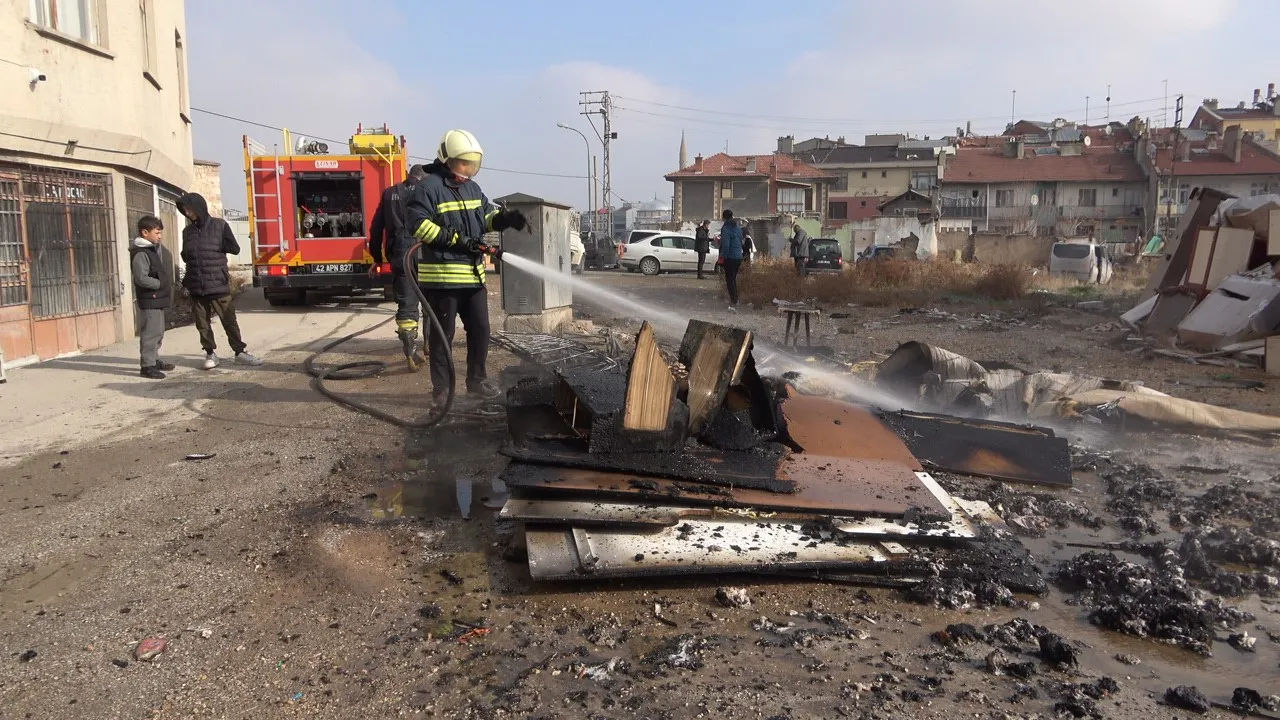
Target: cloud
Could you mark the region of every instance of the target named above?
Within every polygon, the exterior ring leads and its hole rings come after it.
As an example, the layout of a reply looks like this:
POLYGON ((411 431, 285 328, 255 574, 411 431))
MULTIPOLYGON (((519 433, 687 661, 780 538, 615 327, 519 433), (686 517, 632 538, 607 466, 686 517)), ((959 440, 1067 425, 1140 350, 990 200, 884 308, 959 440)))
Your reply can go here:
MULTIPOLYGON (((631 200, 668 197, 672 188, 661 177, 676 168, 681 133, 685 131, 690 154, 768 153, 782 134, 845 136, 856 143, 873 131, 941 136, 970 120, 977 132, 999 132, 1010 117, 1012 91, 1017 89, 1017 117, 1083 119, 1087 95, 1093 122, 1105 114, 1107 86, 1111 84, 1111 119, 1125 120, 1136 113, 1161 120, 1166 78, 1171 98, 1185 92, 1188 117, 1204 95, 1246 100, 1252 88, 1270 78, 1241 77, 1240 68, 1270 67, 1266 43, 1242 43, 1242 19, 1270 27, 1280 12, 1267 0, 1082 0, 1044 3, 1021 0, 920 0, 907 15, 899 6, 850 1, 811 21, 755 28, 736 54, 711 41, 706 53, 691 52, 685 41, 656 40, 652 53, 627 53, 575 43, 576 26, 566 21, 562 36, 541 38, 544 63, 519 65, 522 54, 501 43, 520 45, 523 39, 495 37, 478 46, 489 74, 465 75, 438 69, 467 63, 468 54, 415 43, 395 0, 362 0, 361 16, 381 18, 378 33, 350 20, 349 4, 341 0, 189 3, 193 103, 211 110, 341 140, 359 124, 389 123, 408 138, 411 154, 430 157, 441 133, 454 126, 474 131, 487 150, 480 182, 493 197, 518 190, 583 207, 587 203, 586 156, 581 137, 555 126, 562 121, 585 132, 597 157, 601 146, 578 105, 582 90, 609 90, 614 97, 613 187, 617 196, 631 200), (609 60, 583 60, 571 53, 594 53, 609 60), (511 170, 567 176, 554 177, 506 172, 511 170)), ((240 197, 240 133, 271 140, 274 133, 196 114, 196 153, 224 163, 223 182, 228 199, 240 197)), ((747 26, 768 14, 747 7, 740 18, 747 26)))
MULTIPOLYGON (((410 117, 420 117, 430 99, 431 85, 415 81, 412 89, 396 68, 360 45, 361 36, 346 24, 331 22, 350 11, 334 0, 259 3, 252 0, 221 0, 217 3, 191 3, 187 20, 191 44, 190 81, 192 106, 273 126, 288 127, 292 132, 345 141, 360 123, 371 125, 387 122, 394 130, 410 117)), ((224 204, 237 209, 245 206, 240 135, 246 134, 269 147, 283 141, 280 133, 195 111, 193 136, 195 157, 221 162, 224 204)), ((391 5, 381 0, 366 0, 364 5, 368 13, 391 13, 391 5)))

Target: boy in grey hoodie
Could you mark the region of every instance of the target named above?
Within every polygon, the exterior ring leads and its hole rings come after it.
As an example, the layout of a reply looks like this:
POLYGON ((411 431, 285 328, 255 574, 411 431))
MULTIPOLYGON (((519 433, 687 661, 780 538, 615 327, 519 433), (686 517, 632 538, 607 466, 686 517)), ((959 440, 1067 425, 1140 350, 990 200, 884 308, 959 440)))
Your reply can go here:
POLYGON ((161 360, 158 355, 165 329, 164 311, 171 306, 173 268, 171 256, 162 245, 163 223, 156 217, 148 215, 139 219, 137 227, 138 232, 129 249, 131 257, 131 272, 136 298, 141 362, 140 376, 150 379, 164 379, 166 370, 173 370, 174 366, 161 360))

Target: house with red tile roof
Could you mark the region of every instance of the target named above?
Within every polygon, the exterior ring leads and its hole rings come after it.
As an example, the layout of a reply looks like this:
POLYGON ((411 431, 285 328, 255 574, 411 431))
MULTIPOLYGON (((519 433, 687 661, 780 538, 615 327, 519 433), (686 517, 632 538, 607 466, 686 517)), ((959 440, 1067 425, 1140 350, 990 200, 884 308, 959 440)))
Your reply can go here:
POLYGON ((1148 192, 1147 178, 1135 157, 1131 133, 1072 125, 1042 127, 1026 122, 1010 126, 1013 135, 963 138, 952 157, 940 168, 938 202, 941 226, 967 225, 971 230, 1031 234, 1054 237, 1092 236, 1114 242, 1131 241, 1143 231, 1148 192), (1017 129, 1028 131, 1017 135, 1017 129))
POLYGON ((1191 190, 1197 187, 1210 187, 1237 197, 1249 197, 1280 192, 1280 155, 1244 131, 1240 125, 1229 125, 1221 136, 1217 131, 1198 128, 1183 129, 1165 128, 1152 130, 1139 142, 1138 154, 1150 179, 1150 191, 1155 199, 1154 213, 1161 227, 1172 228, 1185 209, 1191 190))
POLYGON ((1188 125, 1189 129, 1215 132, 1220 136, 1224 136, 1228 127, 1238 124, 1245 136, 1250 138, 1263 147, 1275 151, 1280 151, 1280 104, 1277 100, 1275 83, 1270 83, 1264 96, 1259 88, 1254 90, 1252 104, 1241 102, 1235 107, 1221 107, 1217 99, 1206 99, 1198 109, 1188 125))
POLYGON ((665 179, 673 183, 675 200, 674 215, 676 220, 696 222, 705 219, 718 220, 723 210, 731 209, 738 218, 759 218, 784 214, 801 215, 824 220, 828 195, 834 176, 786 154, 752 155, 739 156, 718 153, 709 157, 696 156, 692 165, 666 175, 665 179))

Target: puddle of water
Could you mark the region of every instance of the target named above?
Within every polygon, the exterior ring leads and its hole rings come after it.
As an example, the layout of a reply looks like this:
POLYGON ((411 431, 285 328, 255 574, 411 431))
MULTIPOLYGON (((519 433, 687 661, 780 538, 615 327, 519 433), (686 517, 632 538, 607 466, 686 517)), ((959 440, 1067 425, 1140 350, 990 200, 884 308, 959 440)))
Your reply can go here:
POLYGON ((459 476, 455 481, 456 498, 461 517, 465 520, 470 520, 471 516, 472 496, 472 481, 468 478, 459 476))

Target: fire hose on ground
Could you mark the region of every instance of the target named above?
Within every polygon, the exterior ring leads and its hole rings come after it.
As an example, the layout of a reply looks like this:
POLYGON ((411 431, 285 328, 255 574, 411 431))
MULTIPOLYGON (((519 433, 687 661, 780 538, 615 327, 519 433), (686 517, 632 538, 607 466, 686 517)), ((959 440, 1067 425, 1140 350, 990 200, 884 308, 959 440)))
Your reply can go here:
MULTIPOLYGON (((387 369, 388 363, 380 360, 365 360, 340 364, 321 370, 315 367, 317 358, 352 340, 384 327, 395 319, 390 318, 368 328, 349 334, 330 343, 308 357, 304 362, 304 370, 313 378, 316 389, 324 396, 338 404, 401 428, 412 429, 426 429, 439 424, 448 416, 455 398, 456 373, 449 343, 440 343, 439 348, 444 351, 448 378, 446 398, 443 404, 434 408, 431 415, 420 421, 405 420, 387 412, 334 391, 327 386, 326 381, 354 380, 375 377, 387 369)), ((411 286, 430 325, 428 332, 423 338, 425 348, 430 332, 436 332, 445 337, 443 327, 417 282, 411 282, 411 286)), ((423 243, 418 242, 408 249, 403 258, 403 268, 412 268, 423 243)), ((496 254, 496 250, 487 246, 481 246, 483 254, 496 254)), ((483 415, 455 413, 455 417, 488 417, 483 415)))

